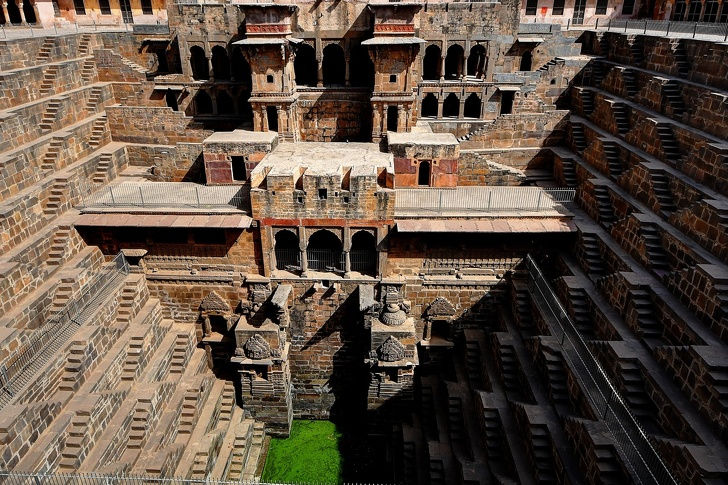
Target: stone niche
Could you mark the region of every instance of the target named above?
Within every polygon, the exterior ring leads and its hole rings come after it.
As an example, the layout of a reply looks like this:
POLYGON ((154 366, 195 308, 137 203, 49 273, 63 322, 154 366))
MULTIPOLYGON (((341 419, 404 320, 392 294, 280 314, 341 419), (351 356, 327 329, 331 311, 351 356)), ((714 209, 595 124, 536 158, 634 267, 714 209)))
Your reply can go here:
POLYGON ((450 133, 440 133, 414 132, 408 133, 388 132, 388 151, 394 155, 395 175, 395 187, 409 187, 426 185, 436 187, 454 187, 458 185, 458 172, 459 144, 455 136, 450 133))
POLYGON ((264 156, 275 148, 278 143, 278 134, 274 132, 254 132, 242 130, 235 130, 231 132, 216 132, 203 141, 203 155, 207 185, 242 184, 249 180, 250 174, 264 156))
POLYGON ((291 285, 278 285, 270 298, 265 304, 261 305, 250 319, 245 316, 241 316, 235 329, 235 354, 230 361, 237 369, 241 385, 242 404, 256 418, 266 423, 267 432, 273 435, 285 436, 289 434, 293 414, 289 360, 290 344, 287 337, 287 330, 290 320, 289 311, 292 289, 291 285))
POLYGON ((368 393, 368 409, 375 409, 392 399, 405 402, 411 400, 414 370, 418 363, 416 330, 413 317, 409 316, 410 303, 401 299, 399 293, 384 292, 380 302, 374 299, 374 287, 370 285, 359 285, 360 310, 363 314, 364 324, 370 333, 369 344, 369 354, 366 362, 370 368, 370 381, 368 393))

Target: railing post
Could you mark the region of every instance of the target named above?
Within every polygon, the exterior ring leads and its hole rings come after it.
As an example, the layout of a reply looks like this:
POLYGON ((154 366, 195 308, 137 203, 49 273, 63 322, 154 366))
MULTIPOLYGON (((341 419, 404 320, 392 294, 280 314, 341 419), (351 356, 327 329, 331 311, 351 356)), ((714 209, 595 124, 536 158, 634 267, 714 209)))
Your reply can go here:
POLYGON ((599 24, 599 18, 597 18, 596 21, 595 26, 595 30, 598 30, 599 24))
POLYGON ((669 20, 667 23, 667 27, 665 36, 667 37, 669 36, 671 23, 669 20))
POLYGON ((199 208, 200 206, 200 202, 199 191, 197 186, 195 186, 195 191, 197 203, 197 207, 199 208))
POLYGON ((696 35, 697 27, 698 23, 696 21, 694 24, 693 35, 693 39, 694 39, 696 35))
POLYGON ((111 187, 110 186, 109 191, 111 198, 112 205, 116 205, 114 196, 113 191, 113 187, 111 187))
POLYGON ((442 199, 443 193, 441 189, 439 192, 439 197, 438 210, 441 215, 443 212, 442 203, 442 199))
POLYGON ((142 188, 143 187, 139 186, 139 192, 140 196, 141 206, 144 207, 144 202, 142 188))
POLYGON ((645 20, 644 23, 644 27, 643 34, 646 34, 647 26, 647 20, 645 20))
POLYGON ((543 193, 544 192, 540 191, 538 196, 537 205, 537 210, 540 210, 541 206, 541 200, 543 193))

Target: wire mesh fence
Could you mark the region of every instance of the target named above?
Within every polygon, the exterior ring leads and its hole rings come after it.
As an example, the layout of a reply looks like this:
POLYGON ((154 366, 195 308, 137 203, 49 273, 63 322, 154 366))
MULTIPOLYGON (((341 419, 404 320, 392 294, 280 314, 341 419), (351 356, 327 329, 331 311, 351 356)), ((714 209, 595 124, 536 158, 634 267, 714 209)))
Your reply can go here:
POLYGON ((245 205, 247 198, 242 187, 238 186, 205 186, 192 183, 176 182, 157 183, 150 182, 148 183, 124 183, 102 189, 92 196, 84 197, 81 203, 81 208, 126 207, 153 208, 164 207, 216 208, 233 208, 242 209, 245 205))
POLYGON ((397 189, 395 201, 395 215, 473 215, 481 213, 520 212, 534 212, 561 211, 563 204, 574 201, 575 189, 545 189, 538 187, 483 187, 477 186, 469 187, 465 186, 454 188, 397 189))
POLYGON ((529 291, 534 301, 544 314, 551 332, 561 343, 562 355, 574 372, 584 391, 600 415, 602 421, 610 431, 616 445, 625 459, 626 465, 640 484, 678 484, 653 447, 647 435, 631 412, 573 323, 535 261, 529 254, 526 259, 526 264, 529 274, 529 291))
POLYGON ((46 323, 32 333, 29 338, 18 351, 9 356, 0 367, 0 408, 6 405, 9 401, 29 380, 32 375, 43 363, 43 356, 50 353, 60 345, 66 336, 83 323, 88 316, 88 308, 97 306, 101 299, 107 291, 129 272, 128 263, 122 253, 119 254, 87 283, 78 297, 68 303, 46 323))

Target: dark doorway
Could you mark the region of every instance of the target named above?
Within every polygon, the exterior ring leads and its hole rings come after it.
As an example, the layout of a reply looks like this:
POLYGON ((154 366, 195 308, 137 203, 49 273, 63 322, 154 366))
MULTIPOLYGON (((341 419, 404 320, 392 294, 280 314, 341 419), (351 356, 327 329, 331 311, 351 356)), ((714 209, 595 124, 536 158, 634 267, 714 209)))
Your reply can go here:
POLYGON ((308 266, 311 270, 318 271, 337 271, 342 269, 341 259, 342 253, 342 248, 341 241, 331 232, 327 230, 319 230, 310 237, 307 249, 308 266))
POLYGON ((297 47, 294 62, 295 80, 297 85, 302 86, 316 86, 317 82, 318 65, 315 56, 315 52, 314 48, 307 44, 302 44, 297 47))
MULTIPOLYGON (((27 24, 33 24, 37 23, 37 20, 33 4, 28 0, 23 1, 23 11, 27 24)), ((9 0, 12 1, 14 0, 9 0)))
POLYGON ((345 79, 345 58, 343 49, 337 44, 329 44, 323 51, 323 60, 322 62, 323 78, 324 85, 329 86, 340 86, 344 85, 345 79))
POLYGON ((467 64, 467 72, 468 76, 472 76, 478 78, 484 78, 487 62, 484 45, 476 45, 471 48, 467 64))
POLYGON ((398 106, 389 106, 387 109, 387 131, 397 131, 398 125, 398 106))
POLYGON ((253 118, 253 113, 252 108, 249 102, 249 93, 244 92, 240 94, 238 102, 239 106, 238 105, 239 114, 243 121, 248 122, 252 122, 253 118))
POLYGON ((249 89, 251 86, 251 69, 240 48, 238 47, 233 50, 231 57, 231 73, 234 80, 245 84, 249 89))
POLYGON ((166 105, 171 108, 175 111, 178 111, 179 108, 176 93, 170 89, 167 89, 165 96, 166 105))
POLYGON ((421 112, 421 117, 430 117, 437 118, 438 101, 433 93, 429 93, 423 98, 421 112))
POLYGON ((273 106, 266 107, 266 111, 268 122, 268 131, 273 131, 278 132, 278 116, 277 107, 273 106))
POLYGON ((514 96, 514 93, 510 91, 501 91, 501 100, 500 113, 501 115, 506 114, 511 114, 512 112, 514 96))
POLYGON ((17 5, 14 0, 8 0, 7 4, 7 8, 9 20, 10 24, 21 24, 22 22, 20 11, 17 5))
POLYGON ((247 180, 246 157, 242 156, 231 156, 232 175, 233 181, 239 181, 243 182, 247 180))
POLYGON ((230 78, 230 65, 228 55, 226 49, 221 46, 216 46, 212 48, 212 55, 211 60, 213 72, 213 77, 216 79, 221 79, 226 80, 230 78))
POLYGON ((376 276, 377 268, 377 260, 376 241, 374 235, 366 231, 359 231, 353 235, 350 254, 351 270, 370 276, 376 276))
POLYGON ((431 172, 431 165, 429 161, 420 161, 418 168, 418 186, 430 186, 431 172))
POLYGON ((196 114, 213 114, 212 101, 210 97, 207 92, 203 91, 198 91, 195 97, 196 114))
POLYGON ((209 71, 208 60, 203 49, 199 46, 192 46, 190 49, 190 63, 193 79, 198 80, 205 80, 209 79, 209 71))
POLYGON ((300 252, 298 236, 292 232, 287 230, 282 230, 275 234, 275 245, 276 269, 292 271, 300 269, 300 252))
POLYGON ((427 47, 423 60, 423 80, 440 80, 441 58, 441 49, 435 45, 431 45, 427 47))
POLYGON ((532 67, 532 54, 530 50, 528 50, 523 53, 521 57, 520 66, 520 71, 531 71, 532 67))
POLYGON ((458 97, 454 93, 450 93, 445 99, 443 105, 443 117, 453 117, 457 118, 459 115, 459 101, 458 97))
POLYGON ((216 98, 217 110, 217 114, 226 115, 231 115, 235 113, 235 108, 233 100, 230 96, 226 91, 218 91, 216 98))
POLYGON ((479 119, 481 114, 481 101, 478 95, 472 92, 466 99, 464 105, 464 111, 463 116, 467 118, 474 118, 479 119))
POLYGON ((357 45, 351 49, 350 64, 350 85, 354 86, 367 87, 371 88, 374 84, 374 65, 369 57, 367 48, 365 46, 357 45))
POLYGON ((464 50, 459 44, 455 44, 448 47, 445 63, 445 79, 459 79, 463 73, 464 50))

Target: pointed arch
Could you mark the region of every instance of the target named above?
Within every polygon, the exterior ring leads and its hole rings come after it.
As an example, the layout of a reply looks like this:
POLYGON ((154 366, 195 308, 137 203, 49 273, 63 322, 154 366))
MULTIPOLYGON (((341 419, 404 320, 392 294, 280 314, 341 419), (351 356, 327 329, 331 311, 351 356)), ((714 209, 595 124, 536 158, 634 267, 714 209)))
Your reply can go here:
POLYGON ((437 117, 438 103, 437 99, 433 93, 427 93, 423 99, 422 102, 420 117, 437 117))
POLYGON ((466 99, 464 105, 463 116, 467 118, 480 118, 481 112, 481 100, 479 96, 475 93, 471 93, 466 99))
POLYGON ((318 66, 315 55, 315 51, 313 47, 302 42, 300 45, 296 47, 296 53, 294 61, 295 83, 300 86, 316 86, 317 82, 317 76, 318 66))
POLYGON ((487 59, 484 45, 477 44, 471 48, 467 64, 467 75, 479 78, 484 77, 487 64, 487 59))
POLYGON ((324 85, 329 86, 340 85, 344 85, 345 79, 345 66, 346 62, 343 49, 337 44, 329 44, 323 51, 323 62, 322 60, 323 79, 324 85))
POLYGON ((224 47, 218 45, 213 47, 211 53, 211 60, 214 79, 221 79, 225 80, 230 78, 230 64, 227 51, 224 47))
POLYGON ((450 93, 445 99, 443 105, 443 117, 459 117, 459 106, 460 104, 458 96, 454 93, 450 93))
POLYGON ((445 63, 445 79, 458 79, 462 76, 463 72, 464 49, 458 44, 453 44, 448 48, 445 63))
POLYGON ((193 79, 198 80, 205 80, 209 79, 209 69, 208 60, 202 47, 198 46, 192 46, 190 49, 190 64, 193 79))
POLYGON ((422 74, 423 80, 440 80, 441 61, 442 55, 440 47, 434 44, 427 47, 423 59, 423 65, 422 74))

